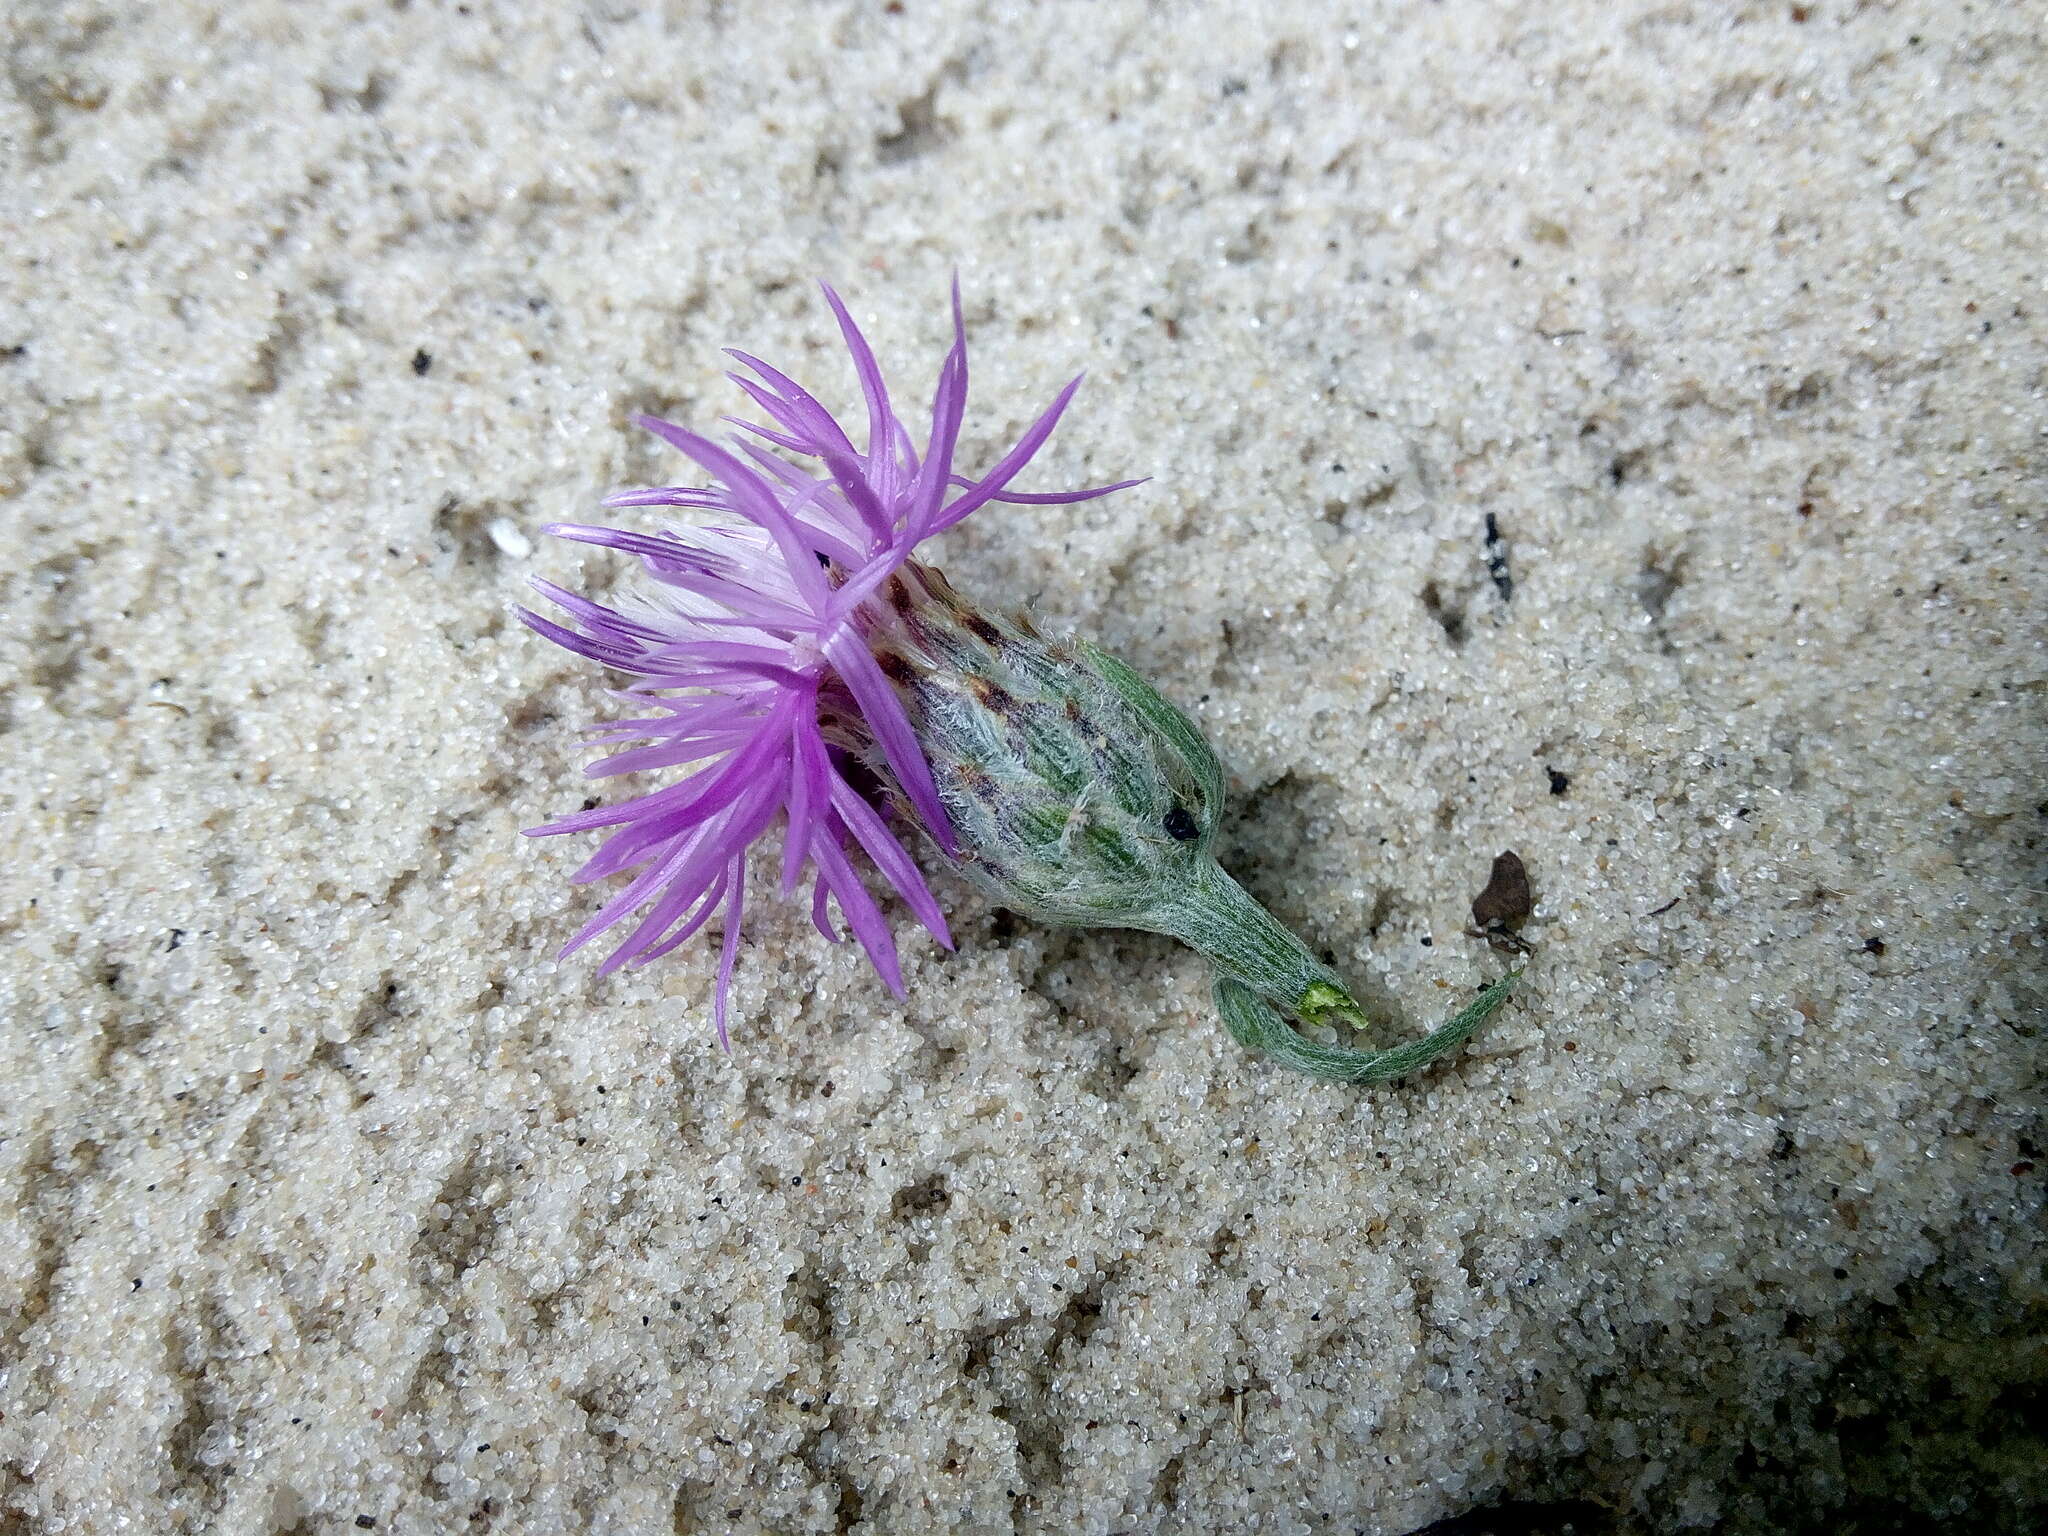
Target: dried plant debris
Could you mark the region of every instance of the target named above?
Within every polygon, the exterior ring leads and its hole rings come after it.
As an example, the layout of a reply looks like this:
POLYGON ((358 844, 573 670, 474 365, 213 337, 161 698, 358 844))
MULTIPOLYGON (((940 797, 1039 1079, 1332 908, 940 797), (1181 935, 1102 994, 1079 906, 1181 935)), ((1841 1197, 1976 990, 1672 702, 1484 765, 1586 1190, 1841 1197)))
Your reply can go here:
POLYGON ((1533 911, 1533 898, 1526 867, 1515 851, 1505 850, 1494 858, 1487 885, 1471 903, 1473 926, 1468 932, 1470 936, 1485 938, 1498 953, 1527 954, 1531 948, 1517 932, 1533 911))

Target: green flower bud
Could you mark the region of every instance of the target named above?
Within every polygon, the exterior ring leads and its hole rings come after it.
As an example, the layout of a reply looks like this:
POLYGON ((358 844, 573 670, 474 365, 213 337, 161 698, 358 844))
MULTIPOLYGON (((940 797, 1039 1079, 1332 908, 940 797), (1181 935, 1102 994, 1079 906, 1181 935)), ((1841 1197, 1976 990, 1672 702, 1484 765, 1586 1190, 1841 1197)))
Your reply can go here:
POLYGON ((1086 641, 1048 641, 1023 617, 986 616, 965 606, 936 571, 912 564, 886 592, 896 623, 869 636, 878 660, 901 692, 958 842, 957 869, 991 899, 1037 921, 1055 925, 1126 927, 1177 937, 1211 959, 1218 1010, 1234 1038, 1290 1067, 1324 1078, 1369 1082, 1403 1076, 1457 1045, 1504 1001, 1516 972, 1500 980, 1437 1032, 1409 1045, 1375 1053, 1319 1044, 1297 1034, 1285 1021, 1367 1023, 1341 978, 1247 894, 1210 853, 1224 802, 1224 773, 1196 726, 1122 662, 1086 641))

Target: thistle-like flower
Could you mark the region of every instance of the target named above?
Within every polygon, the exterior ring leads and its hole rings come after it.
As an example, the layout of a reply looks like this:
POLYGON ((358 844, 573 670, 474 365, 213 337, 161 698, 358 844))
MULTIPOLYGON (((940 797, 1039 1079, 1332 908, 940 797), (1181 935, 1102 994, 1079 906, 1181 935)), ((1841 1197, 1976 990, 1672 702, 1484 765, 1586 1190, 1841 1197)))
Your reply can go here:
POLYGON ((875 356, 836 293, 824 288, 860 381, 869 420, 861 450, 815 397, 763 361, 732 352, 754 376, 730 375, 774 424, 732 423, 753 436, 729 447, 654 417, 638 423, 694 459, 715 484, 626 492, 606 505, 692 507, 740 521, 647 534, 570 524, 549 532, 639 556, 656 589, 614 609, 536 580, 574 627, 521 611, 522 620, 547 638, 636 680, 618 695, 645 712, 601 728, 595 740, 643 743, 592 764, 590 775, 688 768, 687 776, 647 794, 533 829, 534 836, 618 828, 575 878, 583 883, 630 871, 634 878, 565 946, 564 955, 638 914, 602 969, 656 959, 726 913, 713 1019, 728 1049, 727 1001, 741 927, 747 850, 781 818, 780 888, 788 897, 811 872, 813 922, 831 940, 833 902, 890 988, 903 992, 894 938, 854 859, 855 845, 943 946, 952 947, 942 913, 897 829, 918 828, 940 855, 997 901, 1045 923, 1142 928, 1179 937, 1212 959, 1218 1012, 1236 1039, 1316 1076, 1375 1082, 1411 1071, 1459 1042, 1505 999, 1512 972, 1434 1034, 1394 1051, 1364 1052, 1308 1041, 1287 1020, 1366 1022, 1342 981, 1225 875, 1210 852, 1223 802, 1223 771, 1197 729, 1122 663, 1087 642, 1045 640, 1024 617, 980 613, 912 555, 918 544, 994 500, 1038 504, 1086 501, 1142 482, 1032 495, 1007 489, 1050 435, 1081 381, 1070 382, 1009 452, 977 480, 953 471, 967 388, 965 334, 956 282, 953 345, 941 368, 923 453, 894 411, 875 356))

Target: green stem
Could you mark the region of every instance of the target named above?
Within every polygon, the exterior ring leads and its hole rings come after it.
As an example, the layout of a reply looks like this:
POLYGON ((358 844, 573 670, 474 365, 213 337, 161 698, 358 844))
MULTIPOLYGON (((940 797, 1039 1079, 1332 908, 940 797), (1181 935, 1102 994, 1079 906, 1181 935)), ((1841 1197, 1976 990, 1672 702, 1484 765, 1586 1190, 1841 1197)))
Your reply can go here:
POLYGON ((1311 952, 1297 936, 1278 922, 1211 858, 1202 858, 1188 869, 1187 878, 1173 885, 1164 901, 1148 915, 1143 925, 1177 938, 1210 958, 1220 972, 1290 1011, 1309 1006, 1319 1018, 1331 1008, 1325 992, 1350 1001, 1342 979, 1311 952))
POLYGON ((1519 970, 1499 978, 1462 1011, 1431 1034, 1407 1044, 1378 1051, 1361 1051, 1316 1042, 1301 1036, 1269 1002, 1238 981, 1218 975, 1213 988, 1216 1005, 1227 1029, 1246 1048, 1266 1053, 1282 1065, 1320 1079, 1356 1083, 1381 1083, 1401 1077, 1421 1068, 1459 1045, 1506 1000, 1519 970))
POLYGON ((1268 1054, 1283 1065, 1325 1079, 1366 1083, 1387 1081, 1414 1071, 1459 1045, 1505 1001, 1519 970, 1507 974, 1435 1032, 1408 1044, 1376 1052, 1319 1044, 1300 1035, 1287 1023, 1288 1015, 1315 1026, 1337 1017, 1362 1028, 1370 1022, 1339 976, 1275 919, 1211 859, 1203 859, 1161 905, 1136 924, 1177 938, 1209 957, 1217 972, 1213 993, 1225 1026, 1243 1046, 1268 1054))

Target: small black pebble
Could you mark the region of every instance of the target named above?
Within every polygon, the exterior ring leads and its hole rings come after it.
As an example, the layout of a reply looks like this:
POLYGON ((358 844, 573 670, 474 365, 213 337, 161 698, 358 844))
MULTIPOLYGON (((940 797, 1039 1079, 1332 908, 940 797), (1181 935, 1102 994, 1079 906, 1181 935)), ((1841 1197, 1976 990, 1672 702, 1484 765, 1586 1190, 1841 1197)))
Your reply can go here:
POLYGON ((1561 796, 1566 793, 1570 785, 1570 778, 1565 774, 1553 768, 1546 767, 1545 771, 1548 777, 1550 794, 1554 796, 1561 796))

